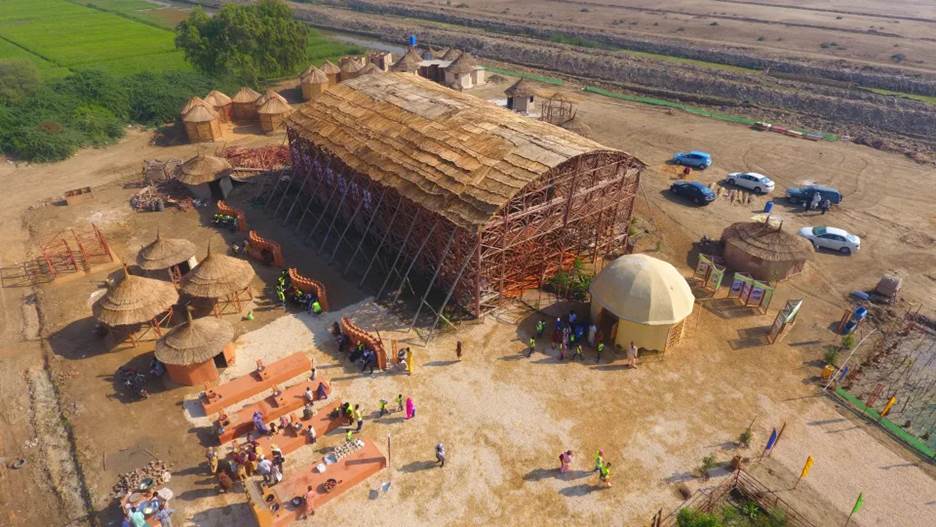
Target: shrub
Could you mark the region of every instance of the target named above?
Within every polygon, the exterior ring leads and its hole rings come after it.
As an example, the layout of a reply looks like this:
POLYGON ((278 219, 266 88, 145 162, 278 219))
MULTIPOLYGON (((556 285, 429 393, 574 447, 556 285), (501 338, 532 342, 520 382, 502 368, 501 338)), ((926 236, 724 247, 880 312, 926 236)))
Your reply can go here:
POLYGON ((745 448, 749 448, 752 438, 752 431, 749 429, 747 429, 740 434, 738 439, 738 443, 745 448))
POLYGON ((40 78, 35 64, 25 60, 8 59, 0 61, 0 104, 14 103, 35 92, 40 86, 40 78))
POLYGON ((64 159, 72 155, 82 144, 82 138, 79 133, 66 128, 59 123, 52 121, 44 121, 33 126, 20 129, 11 137, 10 144, 11 148, 20 158, 37 161, 52 161, 64 159))
POLYGON ((687 508, 682 508, 677 515, 677 523, 678 527, 722 527, 721 523, 715 515, 687 508))
POLYGON ((852 349, 855 345, 855 338, 854 334, 849 334, 842 337, 841 342, 841 348, 847 350, 852 349))
POLYGON ((584 270, 584 264, 580 259, 576 259, 573 264, 572 268, 568 271, 560 271, 554 275, 548 280, 546 288, 560 295, 565 294, 569 299, 582 301, 586 299, 590 285, 594 275, 589 273, 584 270))
POLYGON ((823 359, 825 363, 831 365, 835 366, 837 357, 839 350, 837 347, 829 345, 824 348, 823 359))

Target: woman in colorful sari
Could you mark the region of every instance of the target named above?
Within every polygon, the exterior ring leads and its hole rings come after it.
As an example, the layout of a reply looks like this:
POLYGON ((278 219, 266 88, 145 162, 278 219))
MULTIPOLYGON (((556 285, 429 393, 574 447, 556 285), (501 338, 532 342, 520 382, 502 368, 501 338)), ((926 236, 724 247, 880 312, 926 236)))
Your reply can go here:
POLYGON ((416 411, 414 402, 413 402, 412 398, 408 397, 406 399, 406 419, 410 419, 415 417, 415 411, 416 411))

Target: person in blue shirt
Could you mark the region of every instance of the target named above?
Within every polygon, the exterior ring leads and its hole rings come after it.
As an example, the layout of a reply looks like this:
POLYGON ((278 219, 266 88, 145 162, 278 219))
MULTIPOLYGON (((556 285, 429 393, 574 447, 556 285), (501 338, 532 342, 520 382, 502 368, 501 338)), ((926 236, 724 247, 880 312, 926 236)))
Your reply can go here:
POLYGON ((155 517, 160 523, 161 527, 172 527, 171 515, 176 511, 169 508, 167 502, 160 505, 159 511, 156 513, 155 517))

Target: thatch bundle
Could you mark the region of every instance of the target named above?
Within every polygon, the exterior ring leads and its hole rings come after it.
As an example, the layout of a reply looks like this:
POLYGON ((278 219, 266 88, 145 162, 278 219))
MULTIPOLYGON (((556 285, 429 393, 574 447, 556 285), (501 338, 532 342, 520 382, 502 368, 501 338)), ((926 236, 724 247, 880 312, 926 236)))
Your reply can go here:
POLYGON ((200 153, 179 166, 176 173, 176 177, 180 182, 192 186, 211 182, 231 173, 232 167, 229 162, 225 159, 200 153))
POLYGON ((183 239, 161 238, 158 230, 154 241, 140 250, 137 256, 137 262, 140 268, 146 270, 163 270, 187 261, 196 253, 195 245, 190 241, 183 239))
POLYGON ((230 323, 222 319, 214 317, 206 317, 193 320, 189 313, 188 321, 175 327, 156 342, 155 349, 155 357, 160 361, 166 364, 185 366, 202 363, 210 360, 223 351, 225 346, 230 342, 234 334, 234 330, 230 323))
POLYGON ((95 319, 109 326, 119 326, 144 323, 149 322, 172 307, 178 300, 178 294, 175 288, 171 283, 154 279, 131 275, 125 269, 123 278, 119 282, 108 288, 107 292, 91 306, 95 319))
POLYGON ((240 293, 248 287, 255 274, 253 268, 247 261, 220 254, 212 253, 209 245, 206 257, 193 269, 182 278, 181 291, 190 296, 198 298, 219 299, 240 293))

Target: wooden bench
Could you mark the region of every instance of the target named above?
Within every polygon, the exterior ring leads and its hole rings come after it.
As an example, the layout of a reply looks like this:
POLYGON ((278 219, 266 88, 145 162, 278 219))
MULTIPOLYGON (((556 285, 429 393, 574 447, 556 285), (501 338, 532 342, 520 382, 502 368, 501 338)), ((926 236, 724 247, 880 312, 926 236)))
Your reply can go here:
POLYGON ((267 424, 304 406, 305 401, 304 394, 307 386, 315 392, 320 382, 325 384, 327 393, 331 394, 331 388, 327 381, 318 379, 314 381, 307 380, 284 389, 278 398, 271 395, 256 403, 248 405, 229 415, 229 423, 225 428, 224 432, 217 437, 222 444, 248 432, 254 428, 252 417, 255 411, 260 411, 263 416, 263 420, 267 424))
POLYGON ((274 387, 311 370, 311 363, 307 355, 302 352, 298 352, 265 366, 264 371, 260 374, 256 370, 244 376, 236 378, 228 382, 212 388, 206 388, 201 400, 202 406, 206 414, 210 416, 224 408, 231 406, 274 387))

